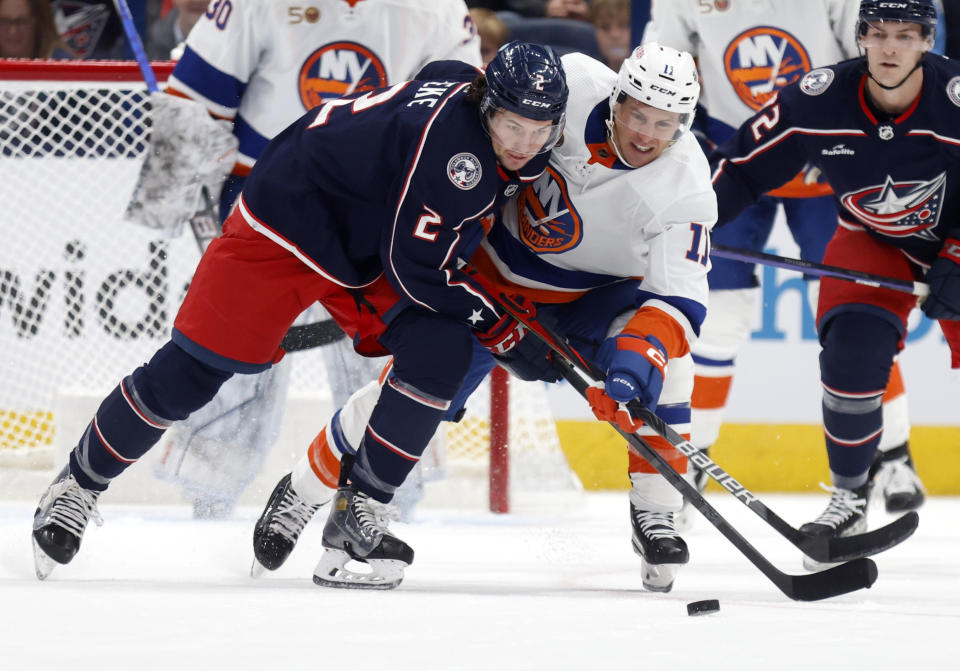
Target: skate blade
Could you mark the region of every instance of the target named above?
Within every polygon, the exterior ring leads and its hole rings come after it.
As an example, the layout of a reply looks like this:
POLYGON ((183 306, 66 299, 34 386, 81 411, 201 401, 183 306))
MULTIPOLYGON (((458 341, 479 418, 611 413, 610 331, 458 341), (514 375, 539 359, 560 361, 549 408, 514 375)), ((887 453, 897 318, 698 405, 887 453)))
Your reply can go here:
POLYGON ((266 569, 261 563, 254 558, 251 565, 250 572, 250 577, 256 579, 262 576, 266 569))
POLYGON ((404 570, 408 564, 398 560, 373 559, 355 562, 344 550, 326 549, 314 571, 313 582, 319 586, 352 589, 371 589, 384 590, 396 588, 402 581, 404 570), (361 572, 347 567, 348 563, 358 568, 363 566, 366 570, 361 572))
POLYGON ((48 577, 59 564, 42 550, 34 538, 31 538, 33 549, 35 570, 37 578, 42 581, 48 577))
POLYGON ((671 591, 677 573, 681 564, 658 564, 660 565, 649 564, 643 559, 641 563, 642 573, 642 583, 644 588, 649 591, 661 593, 666 593, 671 591))

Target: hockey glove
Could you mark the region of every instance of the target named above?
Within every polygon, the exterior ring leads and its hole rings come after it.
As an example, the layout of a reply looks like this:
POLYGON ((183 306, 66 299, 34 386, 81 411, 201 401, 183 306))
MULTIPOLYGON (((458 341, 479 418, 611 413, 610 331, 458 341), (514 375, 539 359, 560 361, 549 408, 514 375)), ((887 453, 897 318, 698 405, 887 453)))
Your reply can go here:
POLYGON ((930 288, 930 293, 921 306, 923 311, 930 319, 960 320, 960 240, 948 238, 945 242, 937 258, 926 273, 926 280, 930 288))
POLYGON ((640 337, 632 335, 621 335, 605 339, 597 356, 601 362, 607 362, 607 376, 605 382, 605 392, 612 400, 625 403, 635 398, 651 411, 655 411, 662 389, 667 358, 666 349, 658 339, 653 336, 640 337))
POLYGON ((535 336, 523 337, 515 347, 503 354, 494 354, 495 360, 515 376, 522 380, 531 381, 557 382, 562 377, 559 371, 554 365, 551 358, 551 349, 544 341, 535 336))
MULTIPOLYGON (((527 333, 527 328, 505 311, 503 315, 489 330, 482 332, 476 332, 477 340, 494 355, 501 355, 505 354, 517 346, 527 333)), ((535 314, 535 306, 521 296, 512 296, 512 301, 528 315, 533 318, 535 314)))
POLYGON ((603 383, 595 383, 595 385, 588 387, 586 391, 587 399, 595 416, 602 421, 614 422, 624 431, 628 433, 634 433, 642 426, 643 422, 632 417, 624 404, 616 402, 604 392, 603 383))

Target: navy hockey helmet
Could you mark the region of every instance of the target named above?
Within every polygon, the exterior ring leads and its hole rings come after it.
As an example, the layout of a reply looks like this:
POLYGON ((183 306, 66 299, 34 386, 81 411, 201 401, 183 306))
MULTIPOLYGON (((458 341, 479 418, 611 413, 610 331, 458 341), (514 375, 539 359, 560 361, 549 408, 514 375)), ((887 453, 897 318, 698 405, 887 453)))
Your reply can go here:
POLYGON ((866 31, 868 23, 891 21, 920 24, 923 38, 933 39, 938 21, 937 10, 933 0, 901 0, 897 1, 883 0, 862 0, 860 4, 858 28, 858 34, 863 35, 866 31))
POLYGON ((503 45, 487 66, 485 72, 488 87, 480 108, 484 116, 497 109, 506 110, 530 119, 541 121, 548 120, 559 126, 564 117, 568 91, 564 70, 558 56, 550 47, 516 41, 503 45))

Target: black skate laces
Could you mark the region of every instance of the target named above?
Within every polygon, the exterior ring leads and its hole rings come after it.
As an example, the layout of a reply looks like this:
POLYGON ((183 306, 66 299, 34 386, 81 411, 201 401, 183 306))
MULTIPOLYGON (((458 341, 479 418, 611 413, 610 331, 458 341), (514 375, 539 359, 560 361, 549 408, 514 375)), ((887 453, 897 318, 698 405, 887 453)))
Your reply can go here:
POLYGON ((643 511, 635 509, 634 516, 643 534, 649 538, 654 540, 664 538, 674 538, 678 536, 674 523, 674 514, 671 512, 661 512, 643 511))
POLYGON ((92 519, 98 526, 102 526, 103 520, 97 508, 98 492, 88 490, 80 486, 72 476, 68 476, 62 481, 53 486, 49 494, 52 499, 50 506, 43 518, 45 524, 54 524, 63 528, 78 537, 82 536, 89 520, 92 519))
POLYGON ((867 498, 859 496, 856 491, 837 487, 830 487, 824 483, 820 483, 821 488, 833 494, 824 512, 816 519, 813 523, 831 527, 835 529, 854 515, 863 515, 867 504, 867 498))

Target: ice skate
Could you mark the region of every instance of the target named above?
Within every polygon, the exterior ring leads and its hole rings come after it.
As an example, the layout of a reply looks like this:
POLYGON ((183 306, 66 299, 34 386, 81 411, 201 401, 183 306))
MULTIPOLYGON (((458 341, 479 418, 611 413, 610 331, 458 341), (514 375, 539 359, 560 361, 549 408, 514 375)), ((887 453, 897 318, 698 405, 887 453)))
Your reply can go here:
POLYGON ((101 492, 85 489, 78 484, 67 466, 60 473, 43 495, 35 512, 32 536, 36 576, 43 581, 58 564, 68 564, 78 552, 85 529, 91 518, 98 526, 103 524, 96 503, 101 492))
POLYGON ((277 484, 255 526, 253 537, 254 560, 251 569, 251 577, 259 577, 264 569, 275 570, 282 566, 293 550, 302 531, 322 504, 311 505, 298 495, 291 485, 291 474, 286 474, 277 484))
POLYGON ((642 581, 645 589, 657 592, 669 592, 672 588, 676 574, 680 566, 688 562, 689 555, 686 543, 677 533, 674 522, 674 513, 670 512, 663 513, 640 510, 630 503, 631 522, 633 531, 632 540, 633 550, 641 557, 642 581))
POLYGON ((326 549, 314 571, 314 582, 318 585, 341 588, 390 589, 397 587, 402 581, 405 568, 413 562, 414 552, 406 543, 389 533, 388 526, 390 519, 397 516, 395 509, 372 499, 345 482, 349 467, 345 459, 341 467, 340 485, 332 502, 330 513, 323 532, 323 544, 326 549), (346 566, 351 561, 355 562, 353 569, 346 566))
MULTIPOLYGON (((686 497, 684 497, 682 508, 675 516, 675 525, 677 530, 681 532, 689 530, 693 527, 694 521, 699 513, 686 497)), ((684 474, 684 479, 696 488, 702 495, 710 479, 706 472, 696 467, 692 463, 688 463, 688 469, 686 474, 684 474)), ((703 448, 699 451, 709 456, 709 448, 703 448)))
MULTIPOLYGON (((798 530, 802 533, 814 536, 848 536, 858 534, 867 530, 867 510, 872 486, 869 482, 855 489, 823 486, 825 490, 831 492, 831 498, 825 510, 813 521, 802 525, 798 530)), ((815 571, 837 565, 833 563, 819 562, 805 555, 802 563, 807 570, 815 571)))
POLYGON ((918 509, 925 502, 925 489, 915 469, 907 443, 886 452, 879 452, 870 473, 875 487, 875 493, 883 495, 886 512, 891 513, 905 512, 918 509))

